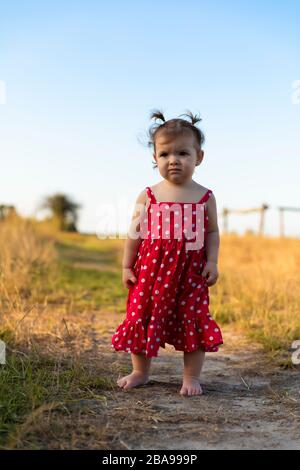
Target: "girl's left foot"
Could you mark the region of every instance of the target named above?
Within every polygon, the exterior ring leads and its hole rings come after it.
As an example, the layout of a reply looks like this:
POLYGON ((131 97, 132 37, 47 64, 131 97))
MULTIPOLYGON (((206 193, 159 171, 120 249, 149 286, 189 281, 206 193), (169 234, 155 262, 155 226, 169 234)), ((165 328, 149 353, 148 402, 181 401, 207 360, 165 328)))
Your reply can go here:
POLYGON ((194 396, 195 395, 201 395, 203 392, 198 378, 194 377, 183 377, 183 382, 182 387, 179 393, 182 395, 194 396))

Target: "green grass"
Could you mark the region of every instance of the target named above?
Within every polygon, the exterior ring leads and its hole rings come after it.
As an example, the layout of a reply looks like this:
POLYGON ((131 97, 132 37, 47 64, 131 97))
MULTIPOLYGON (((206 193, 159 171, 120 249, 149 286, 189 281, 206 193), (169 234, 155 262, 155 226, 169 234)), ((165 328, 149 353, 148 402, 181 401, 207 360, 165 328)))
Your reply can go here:
POLYGON ((51 404, 58 403, 67 411, 69 405, 76 400, 90 398, 101 400, 105 399, 104 391, 112 387, 110 379, 101 377, 87 369, 84 365, 73 358, 63 361, 48 357, 42 357, 33 353, 26 354, 19 353, 8 354, 7 364, 0 366, 0 448, 9 447, 10 443, 14 441, 19 431, 19 427, 27 420, 29 416, 42 406, 49 404, 51 410, 51 404))
POLYGON ((67 301, 72 298, 74 307, 78 310, 82 310, 87 307, 91 308, 104 309, 108 311, 120 312, 125 310, 125 302, 124 298, 126 293, 121 283, 120 274, 109 271, 98 271, 91 269, 75 268, 67 262, 60 262, 58 277, 53 285, 48 297, 49 302, 54 302, 58 299, 60 301, 67 301))
POLYGON ((61 243, 57 244, 59 255, 57 270, 52 282, 48 286, 46 293, 49 303, 68 302, 72 299, 73 305, 79 312, 86 308, 116 312, 124 312, 126 305, 126 299, 127 291, 123 286, 121 280, 121 268, 118 264, 116 251, 112 250, 111 246, 105 244, 105 248, 92 246, 85 248, 69 244, 61 243))

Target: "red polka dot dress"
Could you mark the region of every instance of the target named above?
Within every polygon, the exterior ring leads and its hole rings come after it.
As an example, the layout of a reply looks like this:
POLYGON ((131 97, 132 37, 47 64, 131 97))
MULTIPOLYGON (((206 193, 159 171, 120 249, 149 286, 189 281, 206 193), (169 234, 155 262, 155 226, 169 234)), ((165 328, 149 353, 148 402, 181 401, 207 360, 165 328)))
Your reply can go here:
POLYGON ((149 357, 156 357, 160 346, 165 348, 165 343, 173 345, 176 350, 190 352, 201 348, 208 352, 216 352, 223 341, 220 329, 209 312, 209 292, 206 280, 201 274, 206 263, 205 244, 199 245, 199 238, 204 244, 207 231, 208 217, 205 203, 213 191, 208 190, 198 203, 168 202, 157 202, 151 188, 146 187, 150 202, 144 219, 141 223, 142 238, 133 267, 137 282, 128 289, 126 317, 113 334, 111 347, 117 351, 121 350, 130 353, 142 353, 149 357), (198 240, 198 244, 187 250, 187 244, 198 240))

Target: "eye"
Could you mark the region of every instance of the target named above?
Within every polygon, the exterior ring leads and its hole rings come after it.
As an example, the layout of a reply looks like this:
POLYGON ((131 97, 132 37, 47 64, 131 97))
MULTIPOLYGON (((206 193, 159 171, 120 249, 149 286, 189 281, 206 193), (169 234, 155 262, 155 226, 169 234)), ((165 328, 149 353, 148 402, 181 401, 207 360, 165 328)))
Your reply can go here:
POLYGON ((181 152, 179 153, 181 154, 187 154, 187 152, 183 151, 181 152))
POLYGON ((165 153, 160 154, 161 158, 162 157, 166 155, 168 154, 165 153))

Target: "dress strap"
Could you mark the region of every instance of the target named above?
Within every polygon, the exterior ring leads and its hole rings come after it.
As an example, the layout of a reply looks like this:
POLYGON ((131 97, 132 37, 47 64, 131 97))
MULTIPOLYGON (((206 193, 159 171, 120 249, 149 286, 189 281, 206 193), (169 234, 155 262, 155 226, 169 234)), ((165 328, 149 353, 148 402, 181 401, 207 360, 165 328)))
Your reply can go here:
POLYGON ((147 194, 151 202, 152 203, 156 203, 156 199, 153 193, 153 192, 149 186, 146 187, 147 194))
POLYGON ((212 192, 209 188, 207 191, 198 202, 198 204, 203 203, 205 203, 208 199, 212 193, 212 192))

